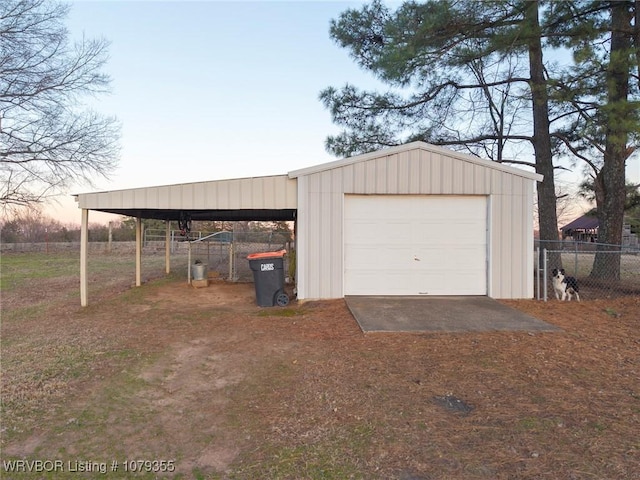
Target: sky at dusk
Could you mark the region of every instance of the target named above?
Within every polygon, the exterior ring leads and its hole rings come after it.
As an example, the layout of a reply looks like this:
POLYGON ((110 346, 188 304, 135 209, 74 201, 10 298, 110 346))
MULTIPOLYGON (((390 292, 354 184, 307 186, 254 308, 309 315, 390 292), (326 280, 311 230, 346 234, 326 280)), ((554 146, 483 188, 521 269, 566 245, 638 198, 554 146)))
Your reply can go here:
MULTIPOLYGON (((77 193, 189 182, 279 174, 335 160, 323 147, 326 137, 339 131, 318 99, 319 92, 329 86, 341 87, 349 82, 361 88, 385 90, 371 75, 361 70, 329 36, 330 21, 349 8, 357 8, 365 2, 311 1, 165 1, 75 0, 66 23, 72 39, 103 37, 111 41, 105 72, 112 77, 112 93, 92 101, 92 107, 103 114, 116 116, 122 125, 120 166, 109 179, 96 179, 94 185, 74 187, 72 193, 77 193)), ((47 213, 64 222, 79 222, 80 212, 70 195, 60 198, 60 204, 47 209, 47 213)), ((629 162, 628 177, 640 182, 640 161, 636 158, 629 162)), ((110 217, 91 212, 90 221, 101 221, 110 217)))
MULTIPOLYGON (((110 41, 110 58, 104 71, 112 77, 111 94, 99 97, 91 106, 101 113, 118 117, 122 125, 120 166, 109 179, 96 179, 94 186, 74 187, 72 193, 278 174, 334 160, 324 149, 325 137, 339 130, 331 122, 329 113, 318 100, 319 91, 329 86, 340 87, 347 83, 374 88, 378 85, 372 77, 358 68, 345 52, 329 38, 330 20, 349 8, 358 8, 362 2, 305 1, 231 1, 81 1, 74 1, 67 23, 72 39, 103 37, 110 41)), ((65 197, 51 209, 52 215, 77 222, 81 214, 71 197, 65 197)), ((101 216, 91 212, 93 220, 101 216)))

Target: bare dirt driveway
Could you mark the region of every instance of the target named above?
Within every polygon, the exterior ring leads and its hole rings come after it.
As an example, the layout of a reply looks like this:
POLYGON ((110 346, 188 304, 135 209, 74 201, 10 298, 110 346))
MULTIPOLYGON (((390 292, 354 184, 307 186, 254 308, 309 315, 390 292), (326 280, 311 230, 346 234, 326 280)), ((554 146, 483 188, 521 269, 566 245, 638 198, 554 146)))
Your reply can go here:
POLYGON ((11 260, 3 259, 2 335, 2 478, 99 478, 316 479, 640 479, 640 297, 574 302, 509 301, 504 303, 563 329, 559 332, 385 333, 363 334, 342 300, 294 303, 285 308, 257 308, 252 284, 215 283, 207 288, 193 289, 177 276, 153 281, 139 288, 129 288, 129 279, 101 287, 97 273, 92 284, 92 304, 85 309, 78 307, 77 280, 69 271, 32 281, 4 282, 12 277, 11 260), (62 467, 54 472, 7 472, 8 462, 19 459, 59 461, 62 467))

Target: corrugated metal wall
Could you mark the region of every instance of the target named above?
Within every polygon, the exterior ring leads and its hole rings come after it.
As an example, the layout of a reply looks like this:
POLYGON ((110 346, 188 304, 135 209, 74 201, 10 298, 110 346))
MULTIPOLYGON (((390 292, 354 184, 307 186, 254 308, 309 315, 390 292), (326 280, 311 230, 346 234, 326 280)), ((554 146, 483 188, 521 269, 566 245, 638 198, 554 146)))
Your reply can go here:
POLYGON ((440 149, 411 148, 377 156, 367 155, 362 161, 332 162, 327 170, 292 172, 298 179, 298 279, 298 298, 303 299, 340 298, 343 294, 343 208, 344 194, 420 194, 485 195, 489 196, 488 229, 488 295, 495 298, 531 298, 533 294, 533 199, 534 179, 526 172, 521 176, 500 165, 491 165, 452 152, 449 156, 440 149))
POLYGON ((89 209, 162 209, 185 210, 194 209, 295 209, 297 205, 297 182, 286 175, 212 181, 140 188, 83 194, 78 195, 79 207, 89 209))

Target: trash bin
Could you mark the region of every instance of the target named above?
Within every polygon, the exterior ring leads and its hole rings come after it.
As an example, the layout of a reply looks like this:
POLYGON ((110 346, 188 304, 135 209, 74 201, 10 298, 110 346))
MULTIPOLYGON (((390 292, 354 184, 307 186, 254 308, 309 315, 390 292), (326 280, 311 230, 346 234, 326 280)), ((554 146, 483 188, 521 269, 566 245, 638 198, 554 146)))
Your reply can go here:
POLYGON ((259 306, 267 307, 276 305, 285 306, 289 303, 289 298, 284 289, 284 256, 287 250, 282 250, 274 252, 255 253, 247 256, 250 267, 253 272, 256 295, 256 299, 259 306))
POLYGON ((207 264, 199 263, 195 263, 192 267, 192 279, 195 280, 203 280, 208 277, 207 276, 207 264))

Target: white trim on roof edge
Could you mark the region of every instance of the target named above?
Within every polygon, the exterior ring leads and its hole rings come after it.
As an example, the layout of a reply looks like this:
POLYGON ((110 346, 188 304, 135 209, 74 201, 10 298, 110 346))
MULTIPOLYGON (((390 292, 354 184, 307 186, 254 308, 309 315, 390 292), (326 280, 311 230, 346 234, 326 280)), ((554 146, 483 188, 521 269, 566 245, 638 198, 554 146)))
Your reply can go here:
POLYGON ((289 178, 295 178, 341 167, 382 157, 419 149, 448 156, 461 160, 526 178, 538 181, 543 181, 543 176, 534 172, 530 172, 489 160, 462 153, 420 141, 416 141, 402 145, 387 148, 368 153, 346 158, 301 169, 290 171, 288 174, 289 178))

